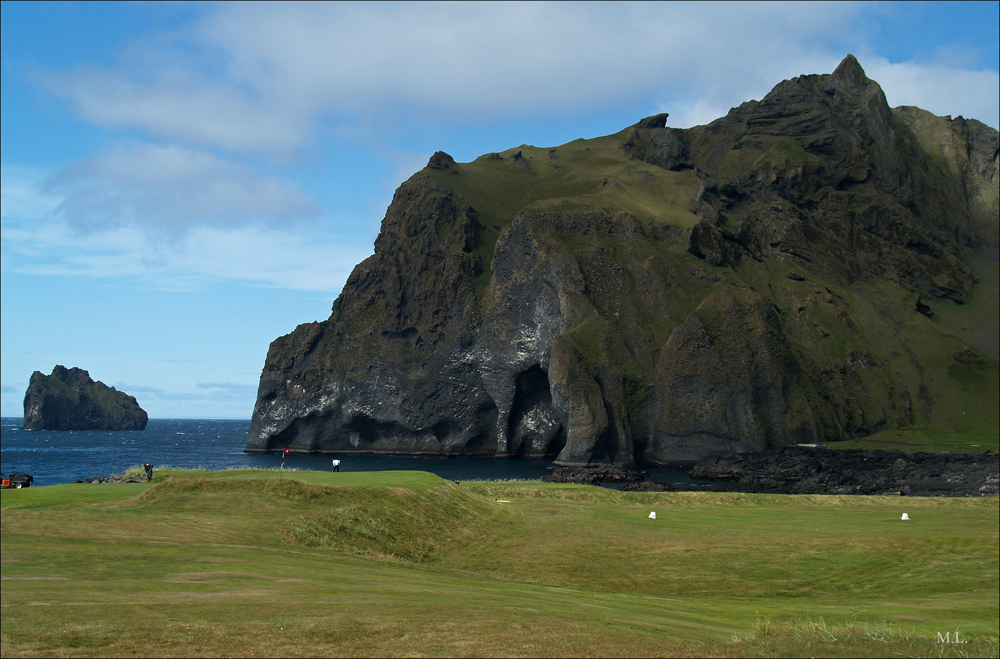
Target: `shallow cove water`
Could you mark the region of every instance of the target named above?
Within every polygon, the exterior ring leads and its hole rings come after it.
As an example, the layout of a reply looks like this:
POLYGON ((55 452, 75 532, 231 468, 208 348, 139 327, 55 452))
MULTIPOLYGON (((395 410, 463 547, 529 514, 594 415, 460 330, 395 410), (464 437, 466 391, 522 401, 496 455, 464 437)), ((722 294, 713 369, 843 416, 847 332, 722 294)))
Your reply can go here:
MULTIPOLYGON (((331 470, 334 457, 341 459, 341 471, 417 470, 430 472, 450 480, 536 480, 551 471, 551 461, 542 459, 518 459, 403 457, 366 455, 244 454, 250 420, 150 419, 145 431, 21 431, 22 418, 6 416, 0 420, 0 471, 5 474, 13 472, 32 474, 36 486, 52 485, 119 473, 132 466, 148 462, 159 467, 193 468, 215 470, 243 467, 270 469, 281 468, 305 470, 331 470)), ((714 489, 715 483, 691 480, 684 469, 650 467, 648 480, 671 483, 682 489, 714 489)))

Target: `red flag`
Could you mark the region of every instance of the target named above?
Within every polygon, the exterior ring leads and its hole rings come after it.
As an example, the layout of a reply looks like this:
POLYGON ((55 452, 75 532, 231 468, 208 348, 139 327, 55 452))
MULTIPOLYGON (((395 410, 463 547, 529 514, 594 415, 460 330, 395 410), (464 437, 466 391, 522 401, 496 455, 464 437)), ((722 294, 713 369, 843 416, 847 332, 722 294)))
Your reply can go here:
POLYGON ((286 455, 290 452, 290 449, 286 448, 285 450, 284 448, 283 454, 286 455))

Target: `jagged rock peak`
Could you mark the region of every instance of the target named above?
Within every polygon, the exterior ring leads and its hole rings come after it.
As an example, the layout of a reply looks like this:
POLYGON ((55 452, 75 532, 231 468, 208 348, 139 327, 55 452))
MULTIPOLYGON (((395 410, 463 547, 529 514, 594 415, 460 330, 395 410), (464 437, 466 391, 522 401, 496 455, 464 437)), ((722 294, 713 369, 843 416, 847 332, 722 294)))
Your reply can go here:
POLYGON ((427 168, 437 170, 450 171, 454 171, 455 161, 452 156, 442 151, 437 151, 432 155, 427 164, 427 168))
POLYGON ((889 108, 880 86, 875 82, 868 78, 860 64, 852 55, 848 55, 827 79, 825 87, 825 92, 838 97, 845 102, 861 104, 873 103, 871 107, 876 110, 887 119, 889 115, 889 108))
POLYGON ((660 113, 643 119, 639 122, 639 126, 643 128, 665 128, 667 119, 669 115, 668 113, 660 113))
POLYGON ((688 147, 682 136, 682 131, 666 128, 668 113, 660 113, 640 120, 633 128, 631 136, 622 146, 623 150, 632 158, 669 170, 679 170, 692 167, 688 155, 688 147))
POLYGON ((844 81, 849 81, 856 85, 865 85, 870 82, 858 60, 852 54, 848 54, 833 72, 830 76, 831 80, 844 81))

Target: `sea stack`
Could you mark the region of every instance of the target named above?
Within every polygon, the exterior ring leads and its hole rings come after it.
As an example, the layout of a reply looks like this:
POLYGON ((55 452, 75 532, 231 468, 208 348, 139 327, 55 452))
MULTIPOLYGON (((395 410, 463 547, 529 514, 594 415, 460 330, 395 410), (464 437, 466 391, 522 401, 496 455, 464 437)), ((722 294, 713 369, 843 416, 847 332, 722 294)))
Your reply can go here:
POLYGON ((24 401, 24 415, 23 428, 33 430, 144 430, 148 421, 148 415, 140 406, 134 397, 92 379, 87 370, 56 365, 49 377, 37 370, 32 374, 24 401))

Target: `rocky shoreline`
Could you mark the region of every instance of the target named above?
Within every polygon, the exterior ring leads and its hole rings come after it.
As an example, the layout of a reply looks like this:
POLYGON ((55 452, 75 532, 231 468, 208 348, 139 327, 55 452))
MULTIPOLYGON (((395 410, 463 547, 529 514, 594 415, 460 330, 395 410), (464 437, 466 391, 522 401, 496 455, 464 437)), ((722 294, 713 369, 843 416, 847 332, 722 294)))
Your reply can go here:
POLYGON ((151 480, 144 476, 130 477, 126 478, 119 475, 110 475, 112 476, 91 477, 81 480, 73 481, 78 484, 87 483, 107 484, 130 483, 146 483, 151 480))
MULTIPOLYGON (((818 447, 782 446, 763 451, 727 456, 708 456, 689 470, 690 479, 711 482, 709 487, 695 485, 682 489, 787 494, 837 494, 928 496, 998 496, 1000 492, 1000 457, 997 452, 973 453, 940 453, 850 449, 836 450, 818 447)), ((609 484, 625 491, 678 491, 674 484, 648 481, 649 471, 617 464, 598 464, 584 467, 559 467, 540 479, 544 482, 571 483, 598 486, 609 484)), ((76 483, 148 483, 146 476, 115 475, 89 478, 76 483)))
POLYGON ((941 496, 997 496, 1000 483, 997 452, 973 453, 938 453, 851 449, 843 450, 785 446, 732 456, 711 456, 703 459, 689 472, 692 478, 718 481, 729 486, 722 489, 745 492, 793 494, 839 494, 941 496))
MULTIPOLYGON (((714 482, 713 490, 755 493, 899 495, 922 496, 997 496, 1000 489, 1000 471, 997 452, 971 454, 886 451, 882 450, 838 450, 792 446, 784 446, 757 452, 726 456, 710 456, 703 459, 689 471, 691 479, 714 482)), ((647 481, 648 472, 620 465, 604 465, 558 468, 541 479, 546 482, 573 483, 590 485, 623 484, 626 491, 677 491, 672 484, 647 481)))
POLYGON ((542 482, 572 483, 600 486, 605 483, 623 484, 622 489, 626 491, 676 491, 672 484, 651 482, 645 480, 650 474, 646 471, 632 468, 621 465, 607 464, 600 464, 586 467, 565 467, 555 468, 552 473, 541 478, 542 482))

